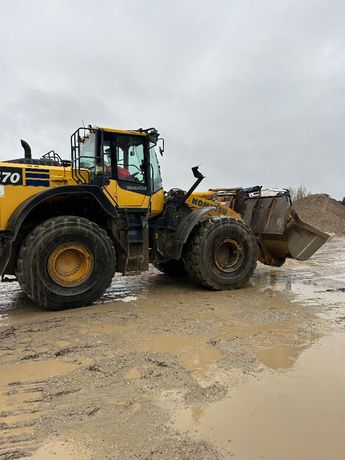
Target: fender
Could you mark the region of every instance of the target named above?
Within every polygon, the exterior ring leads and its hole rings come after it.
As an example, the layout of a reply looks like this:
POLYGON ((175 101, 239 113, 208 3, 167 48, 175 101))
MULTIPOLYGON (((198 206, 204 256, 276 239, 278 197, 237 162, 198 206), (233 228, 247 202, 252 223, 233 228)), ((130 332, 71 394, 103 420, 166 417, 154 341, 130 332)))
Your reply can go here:
POLYGON ((7 229, 1 233, 0 237, 1 243, 2 254, 0 258, 0 275, 2 276, 6 271, 7 266, 11 258, 12 252, 12 247, 25 220, 32 211, 40 205, 50 200, 48 199, 58 196, 62 196, 69 197, 77 195, 82 196, 88 196, 93 198, 106 214, 113 218, 118 218, 119 216, 116 206, 113 206, 104 194, 101 188, 95 185, 79 185, 73 186, 69 185, 52 188, 33 196, 26 200, 18 207, 9 220, 7 229))
POLYGON ((167 249, 168 256, 174 259, 178 260, 181 256, 183 247, 192 231, 195 227, 202 219, 206 215, 212 211, 216 210, 216 207, 210 206, 196 210, 192 212, 178 225, 173 237, 169 242, 167 249))
POLYGON ((118 213, 116 207, 112 206, 110 202, 106 197, 99 186, 93 185, 80 185, 72 186, 65 186, 55 187, 31 197, 22 203, 16 210, 10 218, 7 230, 11 232, 13 239, 15 239, 24 221, 31 211, 41 204, 56 196, 64 196, 68 197, 77 195, 92 196, 97 202, 106 214, 114 218, 118 217, 118 213))

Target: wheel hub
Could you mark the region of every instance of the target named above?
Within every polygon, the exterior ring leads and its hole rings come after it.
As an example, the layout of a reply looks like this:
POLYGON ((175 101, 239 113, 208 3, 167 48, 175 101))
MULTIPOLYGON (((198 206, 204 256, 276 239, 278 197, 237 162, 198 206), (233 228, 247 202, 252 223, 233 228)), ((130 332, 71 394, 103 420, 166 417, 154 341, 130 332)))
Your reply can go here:
POLYGON ((214 262, 218 269, 224 272, 232 272, 238 269, 242 262, 243 258, 243 253, 241 245, 236 241, 232 239, 225 239, 216 244, 214 250, 214 262))
POLYGON ((92 254, 87 247, 80 243, 72 243, 64 243, 54 248, 49 255, 47 264, 48 272, 51 278, 55 283, 65 287, 74 287, 79 285, 89 278, 92 272, 94 263, 94 259, 92 254))

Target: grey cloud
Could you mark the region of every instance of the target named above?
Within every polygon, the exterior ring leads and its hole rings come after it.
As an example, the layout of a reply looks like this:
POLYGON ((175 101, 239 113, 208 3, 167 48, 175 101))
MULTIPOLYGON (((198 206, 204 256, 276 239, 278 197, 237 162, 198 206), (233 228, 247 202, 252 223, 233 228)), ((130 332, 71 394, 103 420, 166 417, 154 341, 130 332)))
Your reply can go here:
POLYGON ((162 171, 167 188, 173 186, 188 187, 192 180, 189 167, 200 163, 207 178, 203 187, 260 184, 276 186, 303 185, 314 192, 325 192, 341 199, 345 194, 344 130, 345 84, 344 24, 345 4, 340 0, 291 1, 287 0, 187 1, 104 1, 18 1, 3 3, 0 21, 1 96, 0 119, 2 130, 0 157, 4 159, 17 156, 20 137, 25 137, 40 154, 52 147, 68 156, 70 133, 83 122, 123 128, 135 128, 155 125, 166 138, 166 154, 162 161, 162 171))

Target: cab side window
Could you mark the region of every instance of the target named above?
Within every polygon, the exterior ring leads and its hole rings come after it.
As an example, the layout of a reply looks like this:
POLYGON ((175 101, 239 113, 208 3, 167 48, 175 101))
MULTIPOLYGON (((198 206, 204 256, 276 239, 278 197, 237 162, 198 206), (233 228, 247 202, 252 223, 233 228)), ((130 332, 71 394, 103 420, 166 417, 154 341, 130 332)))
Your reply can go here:
POLYGON ((152 190, 154 193, 161 189, 163 187, 162 182, 159 163, 158 162, 154 144, 150 145, 150 178, 152 185, 152 190))
POLYGON ((118 180, 145 184, 144 153, 144 139, 138 136, 126 136, 116 135, 116 150, 117 168, 116 175, 118 180))

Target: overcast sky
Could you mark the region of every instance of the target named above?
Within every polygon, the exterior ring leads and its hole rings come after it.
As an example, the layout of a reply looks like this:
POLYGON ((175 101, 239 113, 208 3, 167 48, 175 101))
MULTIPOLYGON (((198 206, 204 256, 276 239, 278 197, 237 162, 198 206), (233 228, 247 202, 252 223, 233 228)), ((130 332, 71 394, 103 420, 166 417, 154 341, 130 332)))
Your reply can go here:
POLYGON ((166 139, 166 153, 160 162, 165 187, 188 188, 193 181, 190 168, 198 163, 207 178, 200 188, 261 185, 279 187, 304 185, 309 191, 327 193, 340 200, 345 193, 345 0, 174 0, 109 1, 69 0, 0 0, 0 84, 1 160, 22 156, 19 138, 27 139, 36 157, 53 148, 64 157, 69 158, 69 136, 82 122, 126 129, 155 126, 166 139))

